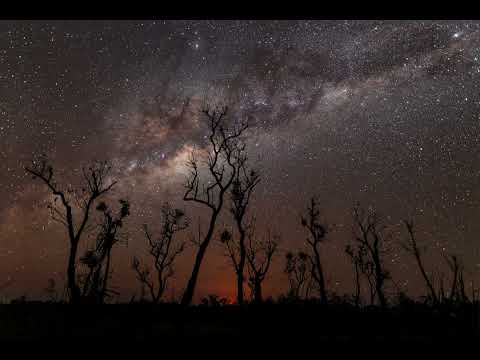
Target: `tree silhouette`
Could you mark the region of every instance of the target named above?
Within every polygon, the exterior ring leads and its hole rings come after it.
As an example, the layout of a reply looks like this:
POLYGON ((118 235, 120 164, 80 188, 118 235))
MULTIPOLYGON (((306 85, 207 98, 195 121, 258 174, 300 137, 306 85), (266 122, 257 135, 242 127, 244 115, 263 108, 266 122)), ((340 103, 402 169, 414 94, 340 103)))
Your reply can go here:
POLYGON ((366 245, 360 244, 356 244, 356 247, 349 244, 346 247, 346 252, 350 257, 354 265, 356 273, 355 275, 356 279, 356 296, 358 299, 359 304, 361 300, 361 295, 360 274, 367 280, 369 292, 370 304, 374 305, 376 293, 375 280, 375 274, 374 263, 369 259, 366 245))
POLYGON ((218 110, 202 110, 208 119, 209 131, 209 141, 206 151, 208 156, 207 169, 204 181, 200 181, 199 164, 193 153, 188 164, 190 168, 190 175, 187 181, 184 196, 184 201, 192 201, 205 207, 211 213, 207 232, 199 244, 192 271, 181 301, 181 305, 189 305, 192 301, 201 265, 214 233, 216 222, 224 203, 224 196, 230 188, 236 177, 238 169, 237 160, 246 148, 240 137, 248 127, 248 122, 242 122, 237 126, 226 126, 227 107, 218 110))
POLYGON ((278 246, 279 239, 278 235, 271 236, 270 229, 267 233, 267 237, 263 240, 256 239, 254 235, 253 229, 250 229, 248 236, 248 242, 246 248, 246 257, 248 261, 249 279, 249 285, 253 294, 253 301, 258 304, 263 302, 262 291, 262 284, 269 270, 273 256, 275 253, 278 246))
POLYGON ((359 307, 360 303, 361 292, 360 275, 362 260, 359 254, 355 251, 351 245, 347 245, 345 249, 346 254, 349 256, 354 266, 355 283, 355 287, 354 302, 356 307, 359 307))
POLYGON ((54 196, 54 202, 49 206, 53 220, 62 224, 67 230, 70 248, 69 252, 67 270, 67 283, 70 303, 78 303, 81 298, 81 291, 77 282, 76 265, 76 260, 78 247, 88 223, 91 213, 92 208, 97 199, 111 190, 117 181, 108 181, 111 168, 107 162, 101 162, 97 161, 86 169, 82 168, 82 176, 83 184, 80 189, 64 188, 60 187, 55 180, 53 168, 45 157, 42 157, 38 160, 33 160, 30 167, 25 167, 25 170, 32 175, 34 179, 40 179, 54 196), (60 198, 61 205, 56 204, 60 198))
POLYGON ((298 300, 303 297, 308 298, 308 294, 310 289, 311 273, 309 270, 309 256, 304 252, 300 251, 296 254, 288 251, 285 256, 286 261, 284 271, 287 274, 289 282, 289 288, 287 296, 294 300, 298 300))
POLYGON ((174 263, 176 258, 184 249, 184 241, 178 244, 175 235, 176 233, 185 229, 188 227, 188 221, 183 211, 179 209, 173 209, 169 203, 165 203, 162 208, 162 225, 159 238, 154 239, 145 223, 143 228, 149 247, 149 253, 153 258, 154 265, 156 273, 157 287, 151 277, 151 272, 148 266, 142 266, 139 259, 134 257, 132 267, 136 273, 137 278, 140 282, 143 290, 147 286, 153 303, 158 303, 162 298, 167 288, 168 281, 174 274, 174 263))
POLYGON ((326 228, 320 221, 320 212, 316 200, 312 197, 309 205, 307 209, 307 213, 306 217, 301 216, 301 224, 308 229, 309 235, 306 239, 312 253, 309 256, 311 275, 319 290, 322 304, 327 304, 328 301, 323 268, 320 256, 319 246, 323 241, 327 232, 326 228))
POLYGON ((237 279, 237 303, 241 305, 244 301, 244 290, 243 286, 244 280, 244 270, 246 262, 246 246, 245 242, 247 233, 249 229, 249 224, 245 224, 245 216, 250 200, 252 194, 255 187, 260 181, 259 175, 256 171, 249 169, 246 163, 247 158, 241 149, 237 149, 236 159, 235 163, 236 169, 236 176, 232 183, 231 192, 231 204, 230 211, 234 218, 239 235, 237 242, 232 239, 232 234, 223 233, 221 239, 222 243, 226 245, 228 252, 227 256, 231 259, 237 279))
POLYGON ((356 251, 359 256, 358 259, 370 285, 371 295, 371 299, 376 296, 382 308, 386 308, 387 304, 384 292, 384 286, 385 282, 389 277, 389 273, 385 270, 383 262, 383 257, 385 253, 384 246, 389 236, 385 232, 386 228, 382 225, 376 212, 370 208, 367 212, 357 204, 353 210, 354 234, 354 238, 356 245, 356 251))
POLYGON ((404 220, 403 222, 406 228, 409 235, 408 241, 403 244, 403 248, 410 254, 413 255, 416 261, 430 294, 430 296, 434 304, 438 304, 439 300, 432 282, 425 270, 422 259, 422 254, 423 250, 418 247, 416 239, 414 232, 414 226, 413 221, 404 220))
POLYGON ((456 302, 460 302, 464 303, 468 302, 468 298, 466 294, 464 282, 464 267, 462 263, 456 255, 443 255, 452 273, 452 283, 450 289, 448 300, 451 303, 456 302))
POLYGON ((439 277, 439 289, 438 294, 439 300, 442 304, 447 298, 445 292, 445 286, 444 282, 445 276, 443 272, 440 272, 439 277))
POLYGON ((125 218, 130 215, 130 205, 128 201, 119 199, 120 209, 116 217, 112 213, 111 209, 107 206, 105 202, 100 202, 96 209, 102 214, 103 218, 99 226, 100 230, 96 238, 95 244, 93 248, 86 251, 84 255, 80 258, 81 263, 88 268, 86 276, 84 277, 82 289, 82 296, 88 302, 102 304, 111 291, 107 286, 111 271, 111 258, 113 246, 120 241, 119 232, 123 225, 125 218))

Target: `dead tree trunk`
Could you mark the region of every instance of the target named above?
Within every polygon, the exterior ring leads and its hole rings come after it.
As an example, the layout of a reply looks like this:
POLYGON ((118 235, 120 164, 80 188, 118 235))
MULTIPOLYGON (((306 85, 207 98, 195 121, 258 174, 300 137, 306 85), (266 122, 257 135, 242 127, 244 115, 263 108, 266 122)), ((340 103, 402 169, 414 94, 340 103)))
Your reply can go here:
POLYGON ((183 295, 181 302, 182 305, 187 306, 191 304, 193 297, 200 269, 202 263, 207 249, 213 236, 215 226, 219 211, 215 211, 211 216, 209 227, 206 235, 204 239, 200 245, 196 256, 193 269, 190 277, 188 281, 187 286, 183 295))
POLYGON ((80 302, 81 296, 80 288, 77 284, 76 273, 76 263, 78 247, 78 242, 74 240, 71 244, 69 254, 67 270, 67 280, 69 292, 70 299, 70 303, 75 304, 80 302))
POLYGON ((360 304, 361 287, 360 282, 360 260, 358 254, 355 253, 353 249, 350 245, 347 245, 345 249, 346 254, 350 257, 354 268, 355 291, 354 296, 354 302, 356 307, 358 308, 360 304))
POLYGON ((424 267, 421 256, 421 252, 417 245, 416 239, 414 235, 413 222, 411 221, 403 220, 409 234, 409 242, 403 246, 406 251, 413 255, 415 259, 420 270, 422 276, 430 293, 430 295, 435 305, 439 303, 438 297, 429 276, 427 274, 424 267))
POLYGON ((263 302, 262 293, 262 289, 261 284, 262 280, 260 278, 256 277, 254 279, 254 303, 259 304, 263 302))

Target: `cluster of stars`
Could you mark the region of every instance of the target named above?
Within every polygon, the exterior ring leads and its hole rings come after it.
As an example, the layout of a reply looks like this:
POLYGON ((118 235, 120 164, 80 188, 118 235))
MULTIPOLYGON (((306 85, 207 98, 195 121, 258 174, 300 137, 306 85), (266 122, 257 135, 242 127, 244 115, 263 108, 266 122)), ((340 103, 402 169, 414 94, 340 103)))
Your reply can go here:
MULTIPOLYGON (((18 166, 38 153, 48 153, 62 171, 69 171, 94 158, 106 158, 114 160, 133 204, 144 204, 135 215, 137 224, 153 218, 167 194, 181 198, 183 175, 180 170, 186 148, 202 149, 207 140, 197 113, 204 99, 228 103, 236 117, 250 116, 254 121, 249 140, 249 158, 259 166, 263 176, 256 202, 257 211, 278 218, 288 247, 298 246, 297 220, 288 214, 301 209, 309 196, 319 194, 325 205, 332 204, 330 222, 348 223, 348 211, 355 199, 371 203, 397 220, 413 212, 418 214, 423 227, 432 229, 424 241, 443 251, 454 249, 466 255, 466 262, 474 264, 477 260, 470 257, 477 231, 474 210, 479 204, 478 175, 480 92, 480 23, 473 22, 414 21, 155 21, 125 21, 85 22, 3 22, 3 35, 0 39, 0 78, 6 89, 0 102, 0 154, 3 170, 0 175, 0 217, 14 205, 26 210, 28 201, 20 199, 32 182, 18 166), (458 239, 457 231, 463 233, 461 244, 447 239, 458 239)), ((334 263, 330 272, 340 275, 334 284, 339 288, 348 287, 350 274, 334 263)), ((29 256, 47 257, 49 248, 37 243, 22 250, 29 256)), ((390 262, 393 268, 402 268, 402 255, 397 251, 390 262)), ((348 241, 348 231, 342 231, 331 242, 348 241)), ((338 245, 330 257, 343 256, 338 245)), ((21 252, 17 250, 7 254, 6 258, 13 258, 21 252)), ((414 280, 403 281, 403 286, 413 286, 414 280)), ((25 242, 34 235, 25 230, 25 242)))

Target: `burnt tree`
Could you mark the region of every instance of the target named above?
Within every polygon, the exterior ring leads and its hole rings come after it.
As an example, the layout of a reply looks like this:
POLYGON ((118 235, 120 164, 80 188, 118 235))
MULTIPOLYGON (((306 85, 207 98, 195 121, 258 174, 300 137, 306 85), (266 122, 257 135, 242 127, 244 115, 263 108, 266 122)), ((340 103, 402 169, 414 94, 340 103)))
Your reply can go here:
POLYGON ((430 297, 434 304, 438 304, 439 300, 431 279, 427 273, 423 264, 422 258, 422 254, 423 250, 419 248, 417 242, 414 231, 414 226, 413 221, 404 220, 403 222, 407 230, 409 236, 407 241, 403 244, 403 248, 410 254, 414 257, 419 268, 426 285, 429 292, 430 297))
POLYGON ((69 242, 69 251, 67 267, 67 284, 69 299, 70 303, 78 303, 81 298, 81 290, 77 282, 76 262, 78 249, 81 240, 89 221, 92 209, 96 200, 111 190, 117 181, 108 181, 111 168, 106 162, 96 162, 91 166, 86 169, 82 168, 82 176, 83 184, 79 189, 65 188, 59 185, 54 177, 54 172, 52 167, 44 157, 39 160, 33 160, 31 166, 25 168, 26 171, 32 175, 34 179, 39 179, 48 189, 54 197, 53 204, 49 205, 53 220, 62 224, 66 228, 69 242), (60 200, 60 205, 58 205, 58 200, 60 200))
POLYGON ((287 295, 288 298, 296 300, 303 298, 308 298, 311 282, 311 272, 308 271, 309 267, 309 257, 305 252, 301 251, 295 254, 292 252, 287 252, 285 256, 285 264, 284 273, 287 274, 289 282, 289 289, 287 295))
POLYGON ((461 262, 456 255, 444 255, 444 257, 452 274, 452 283, 450 289, 449 296, 447 300, 451 303, 454 302, 461 302, 465 303, 469 300, 466 294, 464 282, 464 266, 461 262))
MULTIPOLYGON (((244 301, 244 291, 243 287, 244 279, 244 270, 246 262, 246 246, 245 242, 249 224, 245 224, 245 215, 255 186, 259 183, 260 179, 259 175, 256 171, 249 169, 246 163, 246 157, 242 151, 238 151, 236 158, 236 175, 233 181, 231 191, 231 204, 230 211, 233 216, 239 234, 238 241, 238 253, 234 251, 229 251, 237 278, 237 303, 241 305, 244 301)), ((231 247, 229 250, 233 250, 231 247)))
POLYGON ((354 234, 354 238, 358 251, 361 255, 362 265, 371 286, 371 296, 376 295, 379 303, 382 308, 386 308, 387 304, 384 289, 385 281, 389 279, 389 275, 384 266, 383 258, 385 254, 384 249, 388 236, 385 232, 386 227, 382 225, 376 212, 372 210, 366 211, 357 204, 353 210, 354 234))
POLYGON ((356 307, 359 307, 360 305, 361 289, 361 285, 360 280, 362 260, 359 255, 353 248, 351 245, 347 245, 345 249, 345 252, 350 258, 354 267, 355 287, 354 302, 356 307))
POLYGON ((307 243, 309 246, 311 253, 309 254, 310 268, 312 278, 315 282, 319 290, 320 296, 320 300, 322 304, 327 304, 328 300, 323 267, 321 259, 319 246, 324 240, 327 233, 327 228, 320 222, 320 213, 317 201, 312 197, 308 207, 306 216, 301 216, 301 225, 308 229, 309 235, 306 239, 307 243))
POLYGON ((143 288, 147 288, 150 294, 152 303, 159 303, 166 291, 169 279, 174 275, 174 264, 177 257, 184 251, 185 242, 179 242, 176 238, 176 234, 188 227, 188 220, 182 210, 178 209, 174 209, 166 202, 162 208, 162 224, 159 237, 155 239, 150 232, 146 223, 143 227, 144 233, 148 243, 149 253, 153 259, 153 263, 156 273, 156 286, 154 281, 151 277, 151 269, 146 265, 142 266, 139 259, 134 257, 132 267, 136 274, 138 280, 141 284, 143 288))
POLYGON ((115 216, 105 202, 100 202, 96 209, 102 214, 102 221, 99 225, 100 230, 97 236, 93 248, 86 251, 84 255, 80 258, 80 262, 85 265, 88 269, 83 281, 82 297, 87 302, 101 304, 105 302, 105 298, 110 295, 110 290, 107 285, 111 272, 111 263, 112 249, 121 239, 119 232, 123 225, 125 218, 130 215, 130 205, 128 201, 124 200, 119 200, 120 208, 117 215, 115 216))
POLYGON ((263 300, 262 293, 262 284, 268 272, 274 255, 278 246, 279 236, 277 235, 271 236, 270 231, 268 231, 267 236, 264 240, 258 240, 253 236, 253 231, 249 231, 248 240, 246 250, 246 257, 248 261, 249 281, 249 285, 252 291, 254 303, 261 304, 263 300))
POLYGON ((202 182, 200 179, 199 164, 193 153, 188 164, 190 170, 190 174, 186 184, 186 190, 184 194, 184 200, 194 202, 204 207, 209 211, 209 222, 206 234, 200 239, 191 275, 180 303, 185 306, 191 304, 193 297, 201 265, 209 245, 213 237, 216 223, 224 204, 225 195, 230 189, 236 177, 238 169, 237 162, 238 154, 244 152, 245 146, 241 139, 242 135, 248 127, 248 122, 242 122, 236 126, 227 126, 226 120, 227 108, 223 108, 219 110, 204 110, 203 112, 208 120, 208 135, 206 172, 202 182))

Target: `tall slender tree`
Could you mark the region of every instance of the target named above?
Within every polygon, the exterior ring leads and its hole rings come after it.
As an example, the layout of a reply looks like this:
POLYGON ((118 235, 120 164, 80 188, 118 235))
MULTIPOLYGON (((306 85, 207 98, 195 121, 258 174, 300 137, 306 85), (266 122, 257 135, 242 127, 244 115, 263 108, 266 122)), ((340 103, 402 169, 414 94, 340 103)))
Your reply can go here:
POLYGON ((428 290, 431 298, 434 304, 438 304, 439 300, 431 279, 427 273, 423 264, 422 257, 422 250, 418 246, 414 231, 414 226, 413 221, 405 220, 403 222, 407 230, 409 236, 408 241, 403 244, 403 248, 410 254, 414 257, 420 270, 420 272, 424 280, 428 290))
POLYGON ((360 205, 356 205, 353 210, 354 232, 354 239, 358 250, 362 257, 362 265, 366 272, 371 286, 371 295, 375 294, 382 308, 386 308, 387 302, 384 290, 385 280, 389 279, 389 274, 384 265, 385 245, 388 239, 388 234, 386 234, 386 227, 382 225, 376 212, 371 209, 367 211, 360 207, 360 205))
POLYGON ((181 304, 186 306, 191 304, 201 266, 205 255, 214 234, 216 223, 224 204, 225 196, 230 189, 237 175, 238 167, 236 162, 239 154, 245 151, 245 145, 241 139, 242 135, 248 127, 248 121, 243 121, 235 127, 227 123, 227 107, 217 110, 211 110, 207 109, 203 111, 208 121, 208 143, 206 151, 208 159, 205 177, 202 182, 198 162, 193 152, 188 164, 190 169, 190 174, 186 184, 186 190, 184 194, 184 200, 194 202, 206 208, 209 212, 210 219, 206 234, 200 240, 193 267, 192 272, 181 300, 181 304))
POLYGON ((468 298, 465 291, 464 278, 464 265, 460 260, 457 255, 453 255, 449 254, 444 256, 449 268, 452 273, 452 283, 450 289, 448 300, 451 302, 467 302, 468 298))
MULTIPOLYGON (((248 224, 245 223, 245 216, 255 186, 259 183, 260 179, 259 175, 256 171, 249 169, 246 163, 247 158, 239 148, 236 155, 236 175, 231 187, 231 204, 230 211, 234 218, 237 229, 239 235, 238 240, 238 253, 233 251, 229 251, 237 278, 237 303, 241 305, 244 301, 244 290, 243 286, 244 280, 244 272, 246 261, 246 246, 245 242, 248 229, 248 224)), ((228 249, 233 250, 233 246, 228 249)))
POLYGON ((328 300, 323 267, 320 254, 320 245, 324 240, 327 233, 327 228, 320 222, 320 213, 317 201, 312 197, 310 201, 310 205, 308 207, 306 216, 301 216, 301 224, 309 230, 309 235, 306 239, 311 252, 309 255, 311 274, 319 290, 322 304, 327 304, 328 300))
POLYGON ((360 307, 361 289, 360 277, 361 265, 361 260, 356 252, 351 245, 347 245, 345 249, 346 254, 349 256, 354 266, 355 286, 354 302, 356 307, 360 307))

